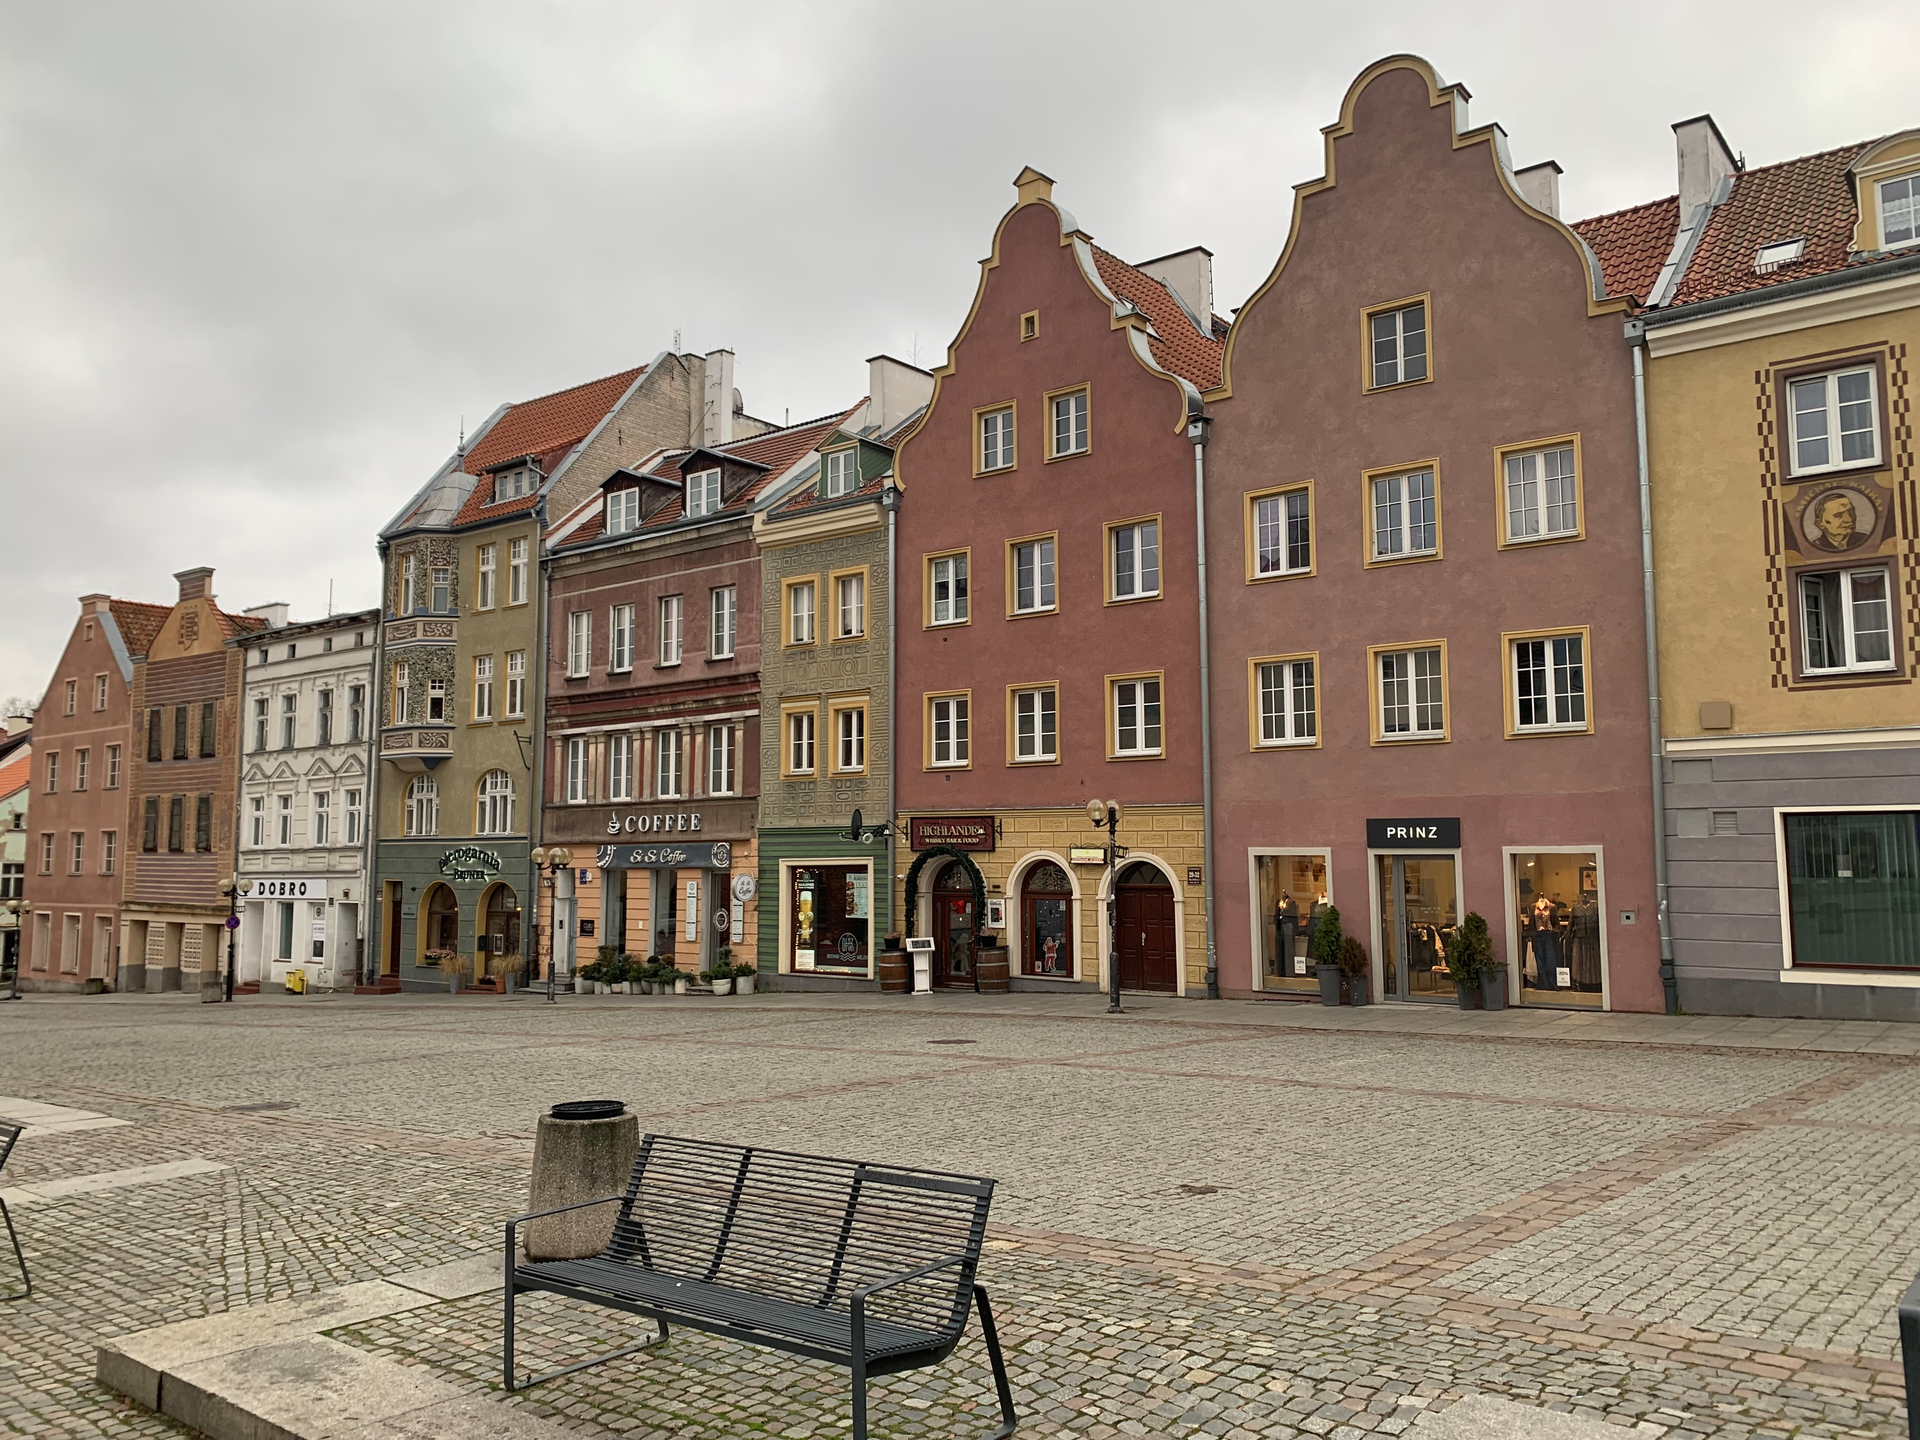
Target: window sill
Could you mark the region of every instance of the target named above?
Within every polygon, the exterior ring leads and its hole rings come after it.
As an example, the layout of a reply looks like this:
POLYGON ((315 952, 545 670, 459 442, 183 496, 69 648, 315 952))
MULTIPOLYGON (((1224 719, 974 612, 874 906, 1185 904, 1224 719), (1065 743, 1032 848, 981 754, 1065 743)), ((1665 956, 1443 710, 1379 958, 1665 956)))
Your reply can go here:
POLYGON ((1430 372, 1428 375, 1415 379, 1390 382, 1382 384, 1367 384, 1363 386, 1363 394, 1374 394, 1400 390, 1415 386, 1432 383, 1433 377, 1430 372))
POLYGON ((670 662, 660 662, 653 665, 652 669, 656 671, 680 668, 684 662, 677 660, 670 662))
POLYGON ((1827 480, 1850 475, 1859 475, 1892 468, 1892 463, 1885 456, 1869 461, 1863 460, 1842 463, 1834 466, 1807 470, 1791 469, 1784 478, 1786 483, 1827 480))
POLYGON ((1165 752, 1119 753, 1108 754, 1107 759, 1111 762, 1144 761, 1157 761, 1166 758, 1165 752))
POLYGON ((1436 550, 1411 553, 1380 558, 1370 558, 1365 561, 1365 568, 1383 568, 1401 565, 1439 561, 1442 557, 1442 553, 1437 547, 1436 550))
POLYGON ((1533 548, 1539 546, 1585 540, 1584 529, 1572 531, 1523 537, 1519 539, 1501 539, 1498 548, 1504 550, 1533 548))
POLYGON ((1070 451, 1047 455, 1043 463, 1051 464, 1052 463, 1090 456, 1091 452, 1090 446, 1085 449, 1070 451))
POLYGON ((705 663, 709 664, 730 663, 735 661, 737 657, 734 653, 730 652, 726 654, 704 656, 705 663))
POLYGON ((1247 584, 1253 584, 1313 577, 1317 572, 1317 567, 1311 566, 1303 569, 1293 570, 1282 570, 1265 573, 1255 573, 1247 575, 1247 584))
POLYGON ((923 765, 923 770, 930 773, 966 771, 971 769, 971 761, 962 763, 932 764, 923 765))
POLYGON ((1262 741, 1251 747, 1254 754, 1272 751, 1297 750, 1320 748, 1321 742, 1319 736, 1306 739, 1296 739, 1273 741, 1262 741))
POLYGON ((1542 738, 1546 737, 1576 735, 1587 735, 1592 733, 1592 724, 1567 724, 1563 725, 1535 726, 1526 727, 1516 726, 1507 732, 1507 739, 1542 738))
POLYGON ((1008 767, 1019 768, 1048 765, 1057 765, 1061 763, 1060 757, 1056 755, 1048 757, 1012 757, 1007 761, 1008 767))
POLYGON ((1450 734, 1438 734, 1395 736, 1374 736, 1370 742, 1373 746, 1412 745, 1446 743, 1450 742, 1450 734))
POLYGON ((1017 472, 1017 461, 1015 464, 996 467, 989 469, 977 469, 974 473, 975 478, 980 478, 1017 472))
POLYGON ((870 637, 864 632, 854 634, 835 636, 830 639, 830 644, 842 644, 862 642, 870 637))
POLYGON ((1057 604, 1049 607, 1009 611, 1006 618, 1011 621, 1059 614, 1059 608, 1057 604))
POLYGON ((1121 597, 1109 597, 1104 602, 1106 606, 1124 605, 1162 600, 1164 592, 1152 592, 1144 594, 1121 597))

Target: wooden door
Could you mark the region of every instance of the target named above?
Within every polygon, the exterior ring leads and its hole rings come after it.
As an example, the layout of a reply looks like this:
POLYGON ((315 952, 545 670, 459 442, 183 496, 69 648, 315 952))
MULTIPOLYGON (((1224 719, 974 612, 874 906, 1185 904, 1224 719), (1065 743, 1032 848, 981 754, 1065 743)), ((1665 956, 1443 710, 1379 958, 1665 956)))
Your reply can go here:
POLYGON ((1177 957, 1173 894, 1169 883, 1154 867, 1139 863, 1123 872, 1118 885, 1117 956, 1121 988, 1170 993, 1177 991, 1177 957))
POLYGON ((972 988, 974 984, 973 943, 975 926, 973 892, 959 866, 951 866, 948 870, 963 888, 945 888, 946 875, 942 875, 942 887, 933 891, 934 921, 933 931, 937 944, 933 969, 933 982, 936 986, 972 988))

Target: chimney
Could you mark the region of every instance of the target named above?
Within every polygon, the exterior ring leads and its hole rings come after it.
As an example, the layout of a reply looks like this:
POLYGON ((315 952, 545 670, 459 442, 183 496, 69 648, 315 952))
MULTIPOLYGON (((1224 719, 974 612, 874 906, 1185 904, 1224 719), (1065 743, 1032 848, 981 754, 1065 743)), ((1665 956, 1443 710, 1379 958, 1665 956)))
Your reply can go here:
POLYGON ((82 615, 94 615, 110 613, 111 597, 101 593, 79 596, 82 615))
POLYGON ((179 585, 178 599, 183 602, 191 599, 210 598, 210 581, 214 572, 211 567, 198 567, 175 573, 175 578, 179 585))
POLYGON ((891 429, 930 401, 933 389, 933 375, 888 355, 881 354, 869 358, 869 384, 867 421, 883 432, 891 429))
POLYGON ((284 628, 288 624, 290 608, 288 602, 269 602, 260 605, 248 607, 243 613, 250 617, 265 618, 270 628, 284 628))
POLYGON ((1738 172, 1742 168, 1709 113, 1677 123, 1672 126, 1676 138, 1680 225, 1686 225, 1698 207, 1709 202, 1723 179, 1738 172))
POLYGON ((1212 254, 1203 247, 1194 248, 1135 264, 1134 268, 1164 283, 1172 292, 1202 335, 1212 336, 1213 305, 1212 254))
POLYGON ((708 447, 727 444, 733 439, 735 410, 734 353, 726 348, 706 353, 704 369, 704 405, 700 443, 708 447))
POLYGON ((1563 169, 1557 163, 1550 160, 1514 172, 1515 185, 1524 200, 1534 208, 1556 218, 1560 216, 1558 181, 1563 169))
POLYGON ((1023 205, 1037 201, 1050 201, 1054 182, 1051 178, 1028 165, 1014 180, 1017 194, 1017 205, 1023 205))
POLYGON ((29 730, 32 724, 32 716, 26 713, 14 713, 6 716, 0 722, 0 734, 9 737, 20 735, 29 730))

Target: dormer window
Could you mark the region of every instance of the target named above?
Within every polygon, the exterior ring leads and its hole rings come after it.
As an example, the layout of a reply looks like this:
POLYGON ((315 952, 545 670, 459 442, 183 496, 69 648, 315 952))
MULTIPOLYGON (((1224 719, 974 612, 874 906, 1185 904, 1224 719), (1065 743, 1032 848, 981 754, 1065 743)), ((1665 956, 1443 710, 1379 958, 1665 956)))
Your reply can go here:
POLYGON ((1920 243, 1920 172, 1878 183, 1877 187, 1879 202, 1881 249, 1890 249, 1920 243))
POLYGON ((693 473, 686 478, 686 512, 689 517, 699 517, 718 512, 721 504, 721 471, 716 469, 693 473))
POLYGON ((1776 242, 1760 247, 1755 256, 1754 268, 1755 274, 1767 274, 1803 257, 1807 243, 1803 237, 1776 242))
POLYGON ((606 500, 605 530, 608 535, 621 535, 637 529, 639 524, 639 490, 634 487, 608 493, 606 500))
POLYGON ((530 467, 523 466, 500 472, 495 477, 494 503, 523 497, 532 494, 537 488, 534 471, 530 467))
POLYGON ((857 447, 826 454, 823 458, 825 477, 824 495, 827 499, 852 493, 859 488, 860 482, 857 447))

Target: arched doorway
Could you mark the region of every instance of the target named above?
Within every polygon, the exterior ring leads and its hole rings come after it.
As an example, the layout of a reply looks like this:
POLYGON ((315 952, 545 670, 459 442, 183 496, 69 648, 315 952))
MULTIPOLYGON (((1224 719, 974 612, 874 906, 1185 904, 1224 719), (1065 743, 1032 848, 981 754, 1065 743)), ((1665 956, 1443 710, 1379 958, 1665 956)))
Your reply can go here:
POLYGON ((483 906, 481 934, 486 938, 485 950, 476 978, 504 973, 521 954, 521 915, 517 894, 510 885, 496 884, 488 893, 483 906))
POLYGON ((457 899, 450 887, 442 883, 436 883, 429 889, 420 906, 421 962, 428 963, 427 956, 436 951, 457 952, 459 947, 459 911, 457 899))
POLYGON ((956 859, 942 868, 932 892, 932 935, 937 941, 932 976, 935 986, 972 988, 974 984, 973 940, 976 927, 975 900, 971 876, 965 864, 956 859))
POLYGON ((1130 990, 1175 993, 1179 987, 1174 898, 1170 882, 1158 868, 1144 861, 1128 865, 1116 879, 1117 920, 1116 953, 1121 988, 1130 990))
POLYGON ((1021 968, 1024 975, 1052 978, 1072 978, 1074 971, 1072 927, 1072 883, 1065 869, 1050 861, 1041 861, 1028 871, 1021 886, 1021 968))

